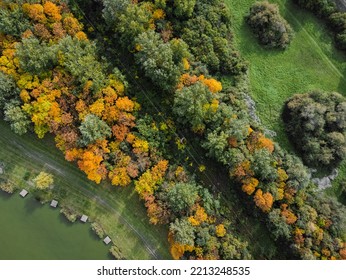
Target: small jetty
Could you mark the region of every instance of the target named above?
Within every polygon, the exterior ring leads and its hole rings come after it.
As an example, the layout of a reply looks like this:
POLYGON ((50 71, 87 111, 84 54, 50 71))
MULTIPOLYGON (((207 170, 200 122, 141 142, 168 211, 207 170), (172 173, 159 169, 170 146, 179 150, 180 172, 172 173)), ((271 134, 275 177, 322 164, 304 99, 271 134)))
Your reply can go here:
POLYGON ((80 221, 83 221, 81 222, 86 223, 88 220, 88 216, 84 215, 82 215, 80 219, 80 221))
POLYGON ((24 189, 20 192, 20 196, 24 198, 27 196, 28 192, 28 191, 24 189))
POLYGON ((109 236, 108 236, 102 241, 107 245, 111 242, 111 240, 109 236))
POLYGON ((54 208, 56 208, 58 205, 58 201, 54 200, 52 200, 50 206, 54 208))

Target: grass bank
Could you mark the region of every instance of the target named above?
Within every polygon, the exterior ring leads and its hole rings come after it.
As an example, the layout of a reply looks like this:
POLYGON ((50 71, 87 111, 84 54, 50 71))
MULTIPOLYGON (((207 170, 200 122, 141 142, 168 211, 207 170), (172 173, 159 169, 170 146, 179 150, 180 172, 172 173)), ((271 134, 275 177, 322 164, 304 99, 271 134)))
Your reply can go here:
POLYGON ((55 182, 52 196, 59 201, 61 206, 69 206, 79 213, 88 215, 90 219, 101 224, 105 231, 112 239, 115 245, 120 249, 122 256, 128 259, 170 259, 167 238, 167 229, 163 227, 154 227, 150 225, 143 205, 132 187, 122 188, 114 188, 105 183, 97 185, 88 180, 85 175, 73 164, 67 162, 59 150, 55 149, 54 142, 49 137, 42 140, 37 139, 35 135, 29 134, 22 136, 18 136, 11 131, 7 123, 0 121, 0 147, 0 162, 5 163, 5 172, 2 176, 9 179, 14 184, 20 188, 30 188, 30 181, 41 171, 45 171, 54 175, 55 182))

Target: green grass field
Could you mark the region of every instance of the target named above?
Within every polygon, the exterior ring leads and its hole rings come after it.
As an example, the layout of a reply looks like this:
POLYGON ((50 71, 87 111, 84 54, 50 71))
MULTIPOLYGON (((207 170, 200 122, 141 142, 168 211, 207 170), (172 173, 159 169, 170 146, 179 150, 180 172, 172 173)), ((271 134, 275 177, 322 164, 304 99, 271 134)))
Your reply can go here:
MULTIPOLYGON (((286 135, 281 115, 284 103, 292 94, 303 93, 315 89, 321 89, 327 91, 336 91, 346 96, 346 56, 334 47, 333 39, 324 22, 317 18, 312 14, 297 7, 289 0, 273 0, 269 2, 279 4, 281 13, 294 30, 295 36, 289 48, 285 51, 279 50, 267 49, 259 44, 244 20, 244 16, 248 13, 250 6, 257 0, 226 0, 230 7, 233 18, 236 41, 237 46, 244 58, 250 62, 249 74, 253 99, 256 101, 258 114, 265 126, 277 133, 276 141, 284 148, 295 154, 295 152, 286 135)), ((346 162, 344 161, 340 168, 340 174, 334 185, 338 185, 338 181, 346 179, 346 162)), ((338 190, 336 186, 334 192, 338 194, 338 190)))
POLYGON ((0 121, 0 162, 5 163, 5 177, 9 179, 20 188, 30 188, 30 181, 42 170, 53 174, 55 179, 55 186, 52 197, 59 200, 61 206, 70 206, 79 213, 89 215, 91 220, 100 223, 126 259, 170 259, 170 255, 168 250, 167 229, 163 227, 150 225, 143 205, 132 187, 122 188, 111 187, 107 184, 96 185, 87 179, 85 175, 73 164, 66 161, 60 151, 55 148, 52 139, 39 140, 36 136, 29 134, 22 136, 18 136, 11 131, 7 123, 0 121))

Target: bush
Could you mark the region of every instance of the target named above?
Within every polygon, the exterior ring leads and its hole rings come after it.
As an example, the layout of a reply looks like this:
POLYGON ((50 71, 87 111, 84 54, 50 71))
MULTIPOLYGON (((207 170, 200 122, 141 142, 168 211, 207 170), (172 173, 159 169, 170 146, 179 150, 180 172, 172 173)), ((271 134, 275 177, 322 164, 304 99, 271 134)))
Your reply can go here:
POLYGON ((7 75, 0 71, 0 109, 1 111, 4 107, 9 101, 9 100, 14 99, 19 95, 19 90, 14 80, 8 75, 7 75))
POLYGON ((249 24, 255 34, 258 38, 261 44, 271 47, 276 48, 287 48, 291 41, 293 37, 293 30, 284 18, 280 14, 278 5, 274 4, 273 5, 266 1, 262 2, 256 2, 250 9, 250 14, 246 18, 247 23, 249 24))
POLYGON ((287 126, 286 128, 291 140, 302 153, 303 158, 306 163, 311 166, 318 166, 331 167, 337 165, 342 159, 346 157, 346 99, 341 95, 337 93, 328 93, 319 91, 315 91, 305 94, 298 94, 294 96, 287 101, 284 116, 284 120, 287 126))
POLYGON ((109 251, 112 256, 117 260, 124 260, 124 256, 122 254, 121 250, 115 245, 113 245, 110 249, 109 251))
POLYGON ((10 194, 14 193, 17 189, 17 187, 11 183, 11 182, 6 179, 1 179, 0 177, 0 190, 1 190, 9 194, 10 194))
POLYGON ((94 221, 91 225, 91 228, 100 239, 102 239, 105 235, 105 233, 102 227, 99 223, 95 222, 94 221))
POLYGON ((60 214, 61 212, 66 218, 66 219, 72 223, 74 223, 77 219, 77 213, 73 210, 70 208, 64 207, 60 210, 60 214))

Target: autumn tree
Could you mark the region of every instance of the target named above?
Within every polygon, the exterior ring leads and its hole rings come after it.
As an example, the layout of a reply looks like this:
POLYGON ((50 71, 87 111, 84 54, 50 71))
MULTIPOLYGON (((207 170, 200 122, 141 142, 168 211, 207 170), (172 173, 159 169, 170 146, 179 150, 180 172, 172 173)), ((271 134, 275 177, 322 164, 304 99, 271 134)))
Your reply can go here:
POLYGON ((37 177, 34 178, 35 185, 37 189, 42 190, 44 190, 53 185, 54 181, 53 175, 42 171, 42 172, 39 173, 37 177))
POLYGON ((264 192, 260 189, 258 189, 255 194, 254 197, 254 201, 257 207, 258 207, 264 212, 268 212, 270 211, 273 204, 273 197, 269 192, 263 193, 264 192))
POLYGON ((85 118, 83 122, 81 124, 79 128, 81 135, 80 143, 85 146, 90 144, 93 143, 98 140, 102 140, 110 136, 111 136, 111 130, 107 123, 102 120, 96 116, 92 114, 88 114, 85 118))
POLYGON ((142 199, 143 198, 149 195, 152 195, 157 188, 158 184, 162 183, 165 174, 168 167, 168 161, 164 160, 161 160, 153 167, 142 174, 139 179, 135 183, 135 189, 142 199))
POLYGON ((256 178, 251 177, 249 178, 245 178, 247 179, 243 180, 242 190, 248 194, 249 195, 250 195, 255 192, 256 187, 258 186, 259 182, 256 178))

